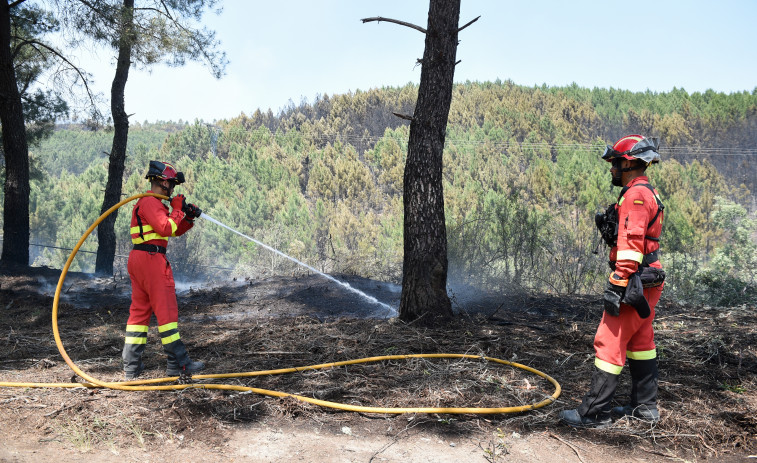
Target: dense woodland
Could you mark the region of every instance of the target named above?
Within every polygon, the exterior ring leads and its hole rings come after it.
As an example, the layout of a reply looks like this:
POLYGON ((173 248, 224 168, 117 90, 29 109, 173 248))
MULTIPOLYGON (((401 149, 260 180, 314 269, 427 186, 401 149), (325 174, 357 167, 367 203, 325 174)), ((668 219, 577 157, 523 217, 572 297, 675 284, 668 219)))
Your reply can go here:
MULTIPOLYGON (((610 187, 609 165, 599 158, 605 145, 631 132, 661 137, 663 162, 647 170, 665 205, 662 261, 668 273, 666 296, 718 304, 737 304, 756 300, 757 253, 755 212, 757 117, 757 91, 728 94, 712 92, 689 94, 683 89, 662 93, 568 87, 527 87, 501 81, 455 85, 444 158, 445 204, 449 246, 451 292, 465 286, 487 291, 537 290, 560 294, 588 293, 605 284, 607 251, 594 227, 594 214, 616 200, 619 189, 610 187)), ((278 113, 257 111, 213 123, 131 123, 123 191, 127 196, 146 191, 145 169, 150 158, 169 161, 185 172, 188 182, 177 188, 213 218, 328 273, 357 275, 388 281, 400 281, 402 263, 402 182, 409 130, 408 122, 391 113, 413 114, 417 85, 320 97, 285 108, 278 113)), ((32 248, 34 265, 61 267, 81 235, 99 215, 107 173, 112 132, 62 125, 49 138, 32 147, 31 238, 32 248)), ((294 264, 210 222, 199 219, 194 230, 170 243, 169 252, 177 277, 189 279, 205 273, 242 278, 301 271, 294 264)), ((131 206, 122 208, 115 223, 118 240, 116 271, 123 274, 131 243, 128 232, 131 206)), ((93 271, 95 254, 79 253, 71 270, 93 271)), ((82 250, 95 252, 98 238, 93 233, 82 250)))

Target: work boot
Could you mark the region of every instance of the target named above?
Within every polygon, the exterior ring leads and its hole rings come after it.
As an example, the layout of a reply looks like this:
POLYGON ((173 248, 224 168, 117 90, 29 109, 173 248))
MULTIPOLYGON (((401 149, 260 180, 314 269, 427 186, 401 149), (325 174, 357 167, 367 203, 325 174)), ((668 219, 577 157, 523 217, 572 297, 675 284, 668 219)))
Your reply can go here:
POLYGON ((609 413, 602 413, 591 416, 581 416, 576 408, 572 410, 562 410, 559 415, 561 421, 562 421, 570 426, 578 428, 592 428, 601 429, 609 427, 612 425, 612 420, 609 413))
POLYGON ((126 381, 129 381, 137 379, 144 370, 144 364, 140 361, 139 364, 136 369, 130 370, 124 370, 124 377, 126 381))
POLYGON ((139 344, 125 343, 122 355, 124 370, 124 376, 126 380, 132 380, 137 378, 144 370, 144 365, 141 358, 146 346, 145 344, 139 344))
POLYGON ((191 375, 204 369, 204 363, 199 361, 192 361, 188 354, 185 346, 181 340, 179 339, 164 345, 164 350, 167 356, 167 376, 176 376, 191 375))
POLYGON ((200 361, 191 361, 190 359, 189 363, 181 367, 176 364, 169 364, 167 368, 167 376, 176 376, 191 375, 198 372, 203 370, 205 367, 204 363, 200 361))
POLYGON ((560 420, 571 426, 579 428, 605 428, 611 426, 612 422, 610 414, 610 404, 619 380, 619 376, 596 368, 593 373, 590 387, 581 404, 577 409, 571 410, 565 410, 559 413, 560 420))
POLYGON ((628 359, 632 382, 631 397, 630 403, 622 407, 615 407, 612 411, 613 414, 620 416, 633 416, 653 423, 659 421, 660 416, 657 407, 658 381, 658 371, 657 358, 641 360, 628 359))
POLYGON ((612 408, 612 414, 621 417, 634 417, 653 424, 659 421, 660 415, 657 408, 649 408, 645 405, 631 406, 633 405, 626 405, 612 408))
POLYGON ((578 414, 584 417, 591 417, 609 415, 610 411, 610 403, 612 400, 619 381, 619 374, 615 374, 595 368, 592 378, 589 390, 583 399, 582 403, 577 409, 578 414))

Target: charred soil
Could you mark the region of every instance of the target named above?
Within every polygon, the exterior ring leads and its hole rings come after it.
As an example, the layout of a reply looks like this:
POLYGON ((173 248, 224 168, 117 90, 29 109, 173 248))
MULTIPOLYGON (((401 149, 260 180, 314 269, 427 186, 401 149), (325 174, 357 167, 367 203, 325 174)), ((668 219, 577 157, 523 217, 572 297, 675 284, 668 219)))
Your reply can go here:
MULTIPOLYGON (((386 318, 383 310, 317 276, 270 278, 182 288, 179 294, 181 334, 193 357, 205 361, 208 373, 244 372, 310 365, 391 354, 458 353, 486 356, 522 363, 554 377, 563 387, 558 402, 534 411, 507 415, 362 414, 319 407, 290 398, 276 398, 243 392, 202 390, 128 392, 108 389, 0 388, 0 461, 21 462, 54 459, 59 462, 79 461, 84 453, 97 460, 154 461, 240 461, 589 461, 686 460, 741 461, 757 453, 757 329, 754 306, 730 308, 685 307, 662 297, 655 325, 660 365, 660 422, 653 426, 636 420, 620 419, 608 430, 575 430, 557 423, 558 411, 577 406, 587 388, 593 363, 593 335, 601 314, 599 297, 561 297, 520 294, 452 294, 457 316, 446 326, 426 327, 386 318)), ((537 403, 555 392, 551 383, 529 372, 484 361, 412 359, 268 376, 212 381, 280 391, 342 403, 384 407, 503 407, 537 403)), ((60 274, 58 270, 36 269, 0 276, 0 381, 52 383, 78 381, 57 350, 51 328, 52 297, 60 274)), ((120 357, 129 304, 128 279, 98 279, 79 274, 66 278, 59 309, 59 328, 69 356, 88 374, 108 382, 123 379, 120 357)), ((145 355, 145 379, 165 377, 165 360, 155 328, 151 328, 145 355)), ((349 283, 382 301, 397 305, 399 289, 386 283, 351 278, 349 283)), ((616 399, 619 404, 628 399, 629 376, 624 370, 616 399)))

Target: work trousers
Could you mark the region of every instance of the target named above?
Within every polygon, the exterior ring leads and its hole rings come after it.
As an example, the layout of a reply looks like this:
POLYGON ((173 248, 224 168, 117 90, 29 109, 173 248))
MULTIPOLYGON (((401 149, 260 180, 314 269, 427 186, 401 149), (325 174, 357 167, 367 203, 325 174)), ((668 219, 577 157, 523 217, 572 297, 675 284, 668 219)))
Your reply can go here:
POLYGON ((151 315, 154 314, 158 323, 158 329, 164 349, 168 355, 169 365, 173 364, 184 365, 189 359, 178 331, 178 305, 175 290, 175 284, 171 267, 164 254, 135 250, 131 250, 127 266, 131 281, 132 295, 129 318, 127 324, 123 358, 125 371, 135 371, 141 368, 141 355, 144 350, 151 315))
POLYGON ((654 341, 653 321, 655 317, 655 307, 661 296, 663 285, 644 289, 644 296, 648 302, 651 310, 650 316, 642 319, 632 306, 621 303, 619 316, 610 315, 605 312, 596 333, 594 341, 595 355, 595 365, 601 370, 612 374, 619 375, 628 358, 636 360, 648 360, 656 358, 656 347, 654 341))

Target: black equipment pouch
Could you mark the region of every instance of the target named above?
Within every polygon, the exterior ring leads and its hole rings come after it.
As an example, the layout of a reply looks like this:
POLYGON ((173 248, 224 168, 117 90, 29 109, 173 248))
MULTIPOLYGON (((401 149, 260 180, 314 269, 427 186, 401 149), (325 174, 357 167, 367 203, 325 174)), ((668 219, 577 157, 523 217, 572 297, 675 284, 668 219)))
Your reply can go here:
POLYGON ((640 279, 643 287, 646 288, 654 287, 662 285, 664 283, 666 275, 663 269, 653 267, 642 267, 639 269, 640 279))

